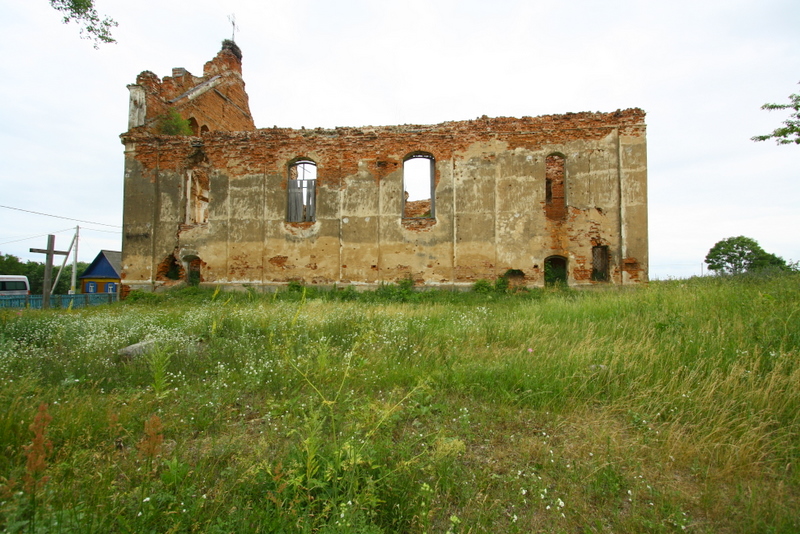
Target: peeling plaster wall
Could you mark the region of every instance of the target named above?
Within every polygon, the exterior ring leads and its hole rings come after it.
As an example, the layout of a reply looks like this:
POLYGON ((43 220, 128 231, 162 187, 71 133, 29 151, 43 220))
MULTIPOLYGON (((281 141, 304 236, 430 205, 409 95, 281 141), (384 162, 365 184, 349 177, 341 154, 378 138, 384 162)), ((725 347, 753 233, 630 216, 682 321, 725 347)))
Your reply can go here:
MULTIPOLYGON (((351 284, 369 286, 411 277, 419 285, 469 285, 480 278, 493 279, 512 269, 524 272, 524 285, 543 286, 545 259, 553 255, 566 258, 570 285, 647 282, 647 175, 644 112, 636 108, 609 113, 578 113, 530 118, 485 118, 424 126, 417 125, 301 130, 277 128, 235 131, 236 122, 196 137, 160 136, 145 127, 134 127, 121 137, 125 146, 125 202, 123 248, 123 283, 134 289, 149 289, 173 282, 164 276, 165 265, 175 257, 187 272, 191 261, 200 266, 202 283, 232 285, 280 285, 296 279, 311 284, 351 284), (435 157, 435 219, 403 219, 403 159, 420 150, 435 157), (316 217, 315 222, 286 223, 288 166, 299 157, 317 164, 316 217), (548 215, 545 194, 546 158, 553 153, 564 156, 564 208, 559 216, 548 215), (191 225, 191 175, 208 176, 207 222, 191 225), (592 249, 595 245, 609 247, 609 282, 592 281, 592 249)), ((212 75, 224 74, 231 65, 221 64, 212 75)))

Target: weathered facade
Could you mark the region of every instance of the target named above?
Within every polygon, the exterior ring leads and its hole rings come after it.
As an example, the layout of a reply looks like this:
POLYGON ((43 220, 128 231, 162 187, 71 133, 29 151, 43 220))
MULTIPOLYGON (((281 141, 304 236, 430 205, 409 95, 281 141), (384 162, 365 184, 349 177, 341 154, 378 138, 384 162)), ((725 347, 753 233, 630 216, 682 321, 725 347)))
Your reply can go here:
POLYGON ((178 68, 162 80, 145 71, 131 89, 129 131, 122 135, 125 151, 125 192, 122 283, 132 289, 150 289, 184 280, 208 284, 270 286, 299 280, 309 284, 370 286, 410 278, 419 286, 468 286, 477 280, 508 276, 516 283, 534 287, 559 277, 572 286, 646 282, 648 262, 646 148, 644 114, 641 109, 517 118, 484 118, 422 126, 413 125, 324 129, 254 128, 241 75, 241 54, 235 44, 226 43, 215 59, 206 64, 202 78, 178 68), (169 108, 188 120, 195 136, 159 135, 159 122, 169 108))

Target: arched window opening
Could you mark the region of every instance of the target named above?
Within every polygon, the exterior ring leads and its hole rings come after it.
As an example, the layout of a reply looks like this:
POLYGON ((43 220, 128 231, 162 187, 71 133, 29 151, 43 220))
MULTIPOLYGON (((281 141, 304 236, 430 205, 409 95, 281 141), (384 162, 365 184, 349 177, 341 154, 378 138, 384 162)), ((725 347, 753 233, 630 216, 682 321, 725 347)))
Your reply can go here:
POLYGON ((566 258, 559 256, 551 256, 545 260, 545 285, 549 286, 566 285, 567 283, 567 262, 566 258))
POLYGON ((193 117, 190 117, 188 121, 189 125, 190 128, 194 136, 198 136, 200 132, 199 127, 197 120, 193 117))
POLYGON ((435 218, 434 194, 435 162, 432 154, 421 152, 416 152, 406 157, 403 166, 403 218, 435 218))
POLYGON ((552 154, 546 157, 545 164, 545 209, 547 217, 554 220, 563 219, 566 213, 565 190, 565 158, 558 154, 552 154))
POLYGON ((609 280, 609 250, 608 246, 593 246, 592 251, 592 272, 591 279, 594 281, 602 281, 604 282, 609 280))
POLYGON ((316 190, 317 167, 315 162, 307 159, 300 159, 289 165, 288 188, 287 222, 315 222, 316 190))

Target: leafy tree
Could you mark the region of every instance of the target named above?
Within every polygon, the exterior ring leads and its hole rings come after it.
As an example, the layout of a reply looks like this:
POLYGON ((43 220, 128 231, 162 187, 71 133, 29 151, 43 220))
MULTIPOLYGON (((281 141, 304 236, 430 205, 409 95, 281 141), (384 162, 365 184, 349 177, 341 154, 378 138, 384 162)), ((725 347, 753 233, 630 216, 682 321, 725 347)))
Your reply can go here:
MULTIPOLYGON (((8 254, 4 255, 0 255, 0 274, 13 275, 23 275, 28 277, 30 288, 32 294, 42 294, 43 286, 45 264, 33 261, 22 262, 18 257, 8 254)), ((70 263, 65 266, 54 292, 56 294, 66 294, 69 289, 71 281, 72 264, 70 263)), ((83 262, 78 262, 78 276, 82 275, 90 264, 83 262)), ((54 281, 61 263, 57 263, 53 268, 52 276, 54 281)))
POLYGON ((750 139, 757 141, 763 141, 774 138, 778 144, 800 144, 800 94, 793 94, 789 96, 790 104, 764 104, 761 109, 770 110, 775 110, 792 109, 793 112, 788 119, 783 122, 784 126, 776 129, 771 134, 756 136, 750 139))
MULTIPOLYGON (((29 266, 29 281, 31 284, 31 291, 38 294, 42 293, 42 286, 44 278, 44 271, 45 267, 44 263, 30 261, 26 264, 29 266), (34 291, 34 282, 36 283, 37 291, 34 291)), ((71 262, 65 265, 53 294, 67 294, 70 288, 72 268, 71 262)), ((77 277, 80 277, 89 265, 88 263, 78 262, 77 277)), ((60 266, 60 262, 53 266, 51 285, 55 280, 60 266)), ((76 280, 76 291, 80 292, 80 280, 76 280)))
POLYGON ((94 41, 93 45, 96 50, 101 43, 116 43, 115 39, 111 35, 111 28, 115 27, 119 24, 109 17, 101 18, 98 14, 94 4, 94 0, 50 0, 51 7, 64 14, 63 21, 66 24, 72 21, 76 22, 82 26, 80 32, 82 38, 89 39, 94 41))
POLYGON ((782 258, 767 252, 753 239, 741 236, 724 239, 718 242, 712 247, 704 260, 710 270, 723 274, 738 274, 768 267, 787 268, 786 263, 782 258))
POLYGON ((771 267, 775 267, 784 270, 788 268, 786 261, 782 258, 771 253, 764 252, 756 258, 749 269, 753 270, 771 267))
POLYGON ((8 254, 0 255, 0 274, 7 275, 26 275, 26 266, 18 257, 8 254))

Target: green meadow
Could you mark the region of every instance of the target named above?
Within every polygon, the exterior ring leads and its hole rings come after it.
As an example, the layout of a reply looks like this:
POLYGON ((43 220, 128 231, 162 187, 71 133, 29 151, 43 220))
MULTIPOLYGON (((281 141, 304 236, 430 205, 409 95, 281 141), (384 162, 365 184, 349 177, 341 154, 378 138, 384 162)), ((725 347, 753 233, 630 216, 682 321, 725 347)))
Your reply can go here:
POLYGON ((577 291, 553 288, 512 293, 501 283, 480 282, 472 292, 412 291, 405 283, 362 294, 349 289, 326 291, 294 285, 277 294, 231 293, 191 288, 156 295, 136 294, 123 303, 80 310, 1 310, 0 315, 0 526, 6 532, 100 533, 439 533, 800 532, 800 275, 766 274, 654 282, 642 288, 577 291), (120 355, 120 348, 147 341, 142 354, 120 355))

